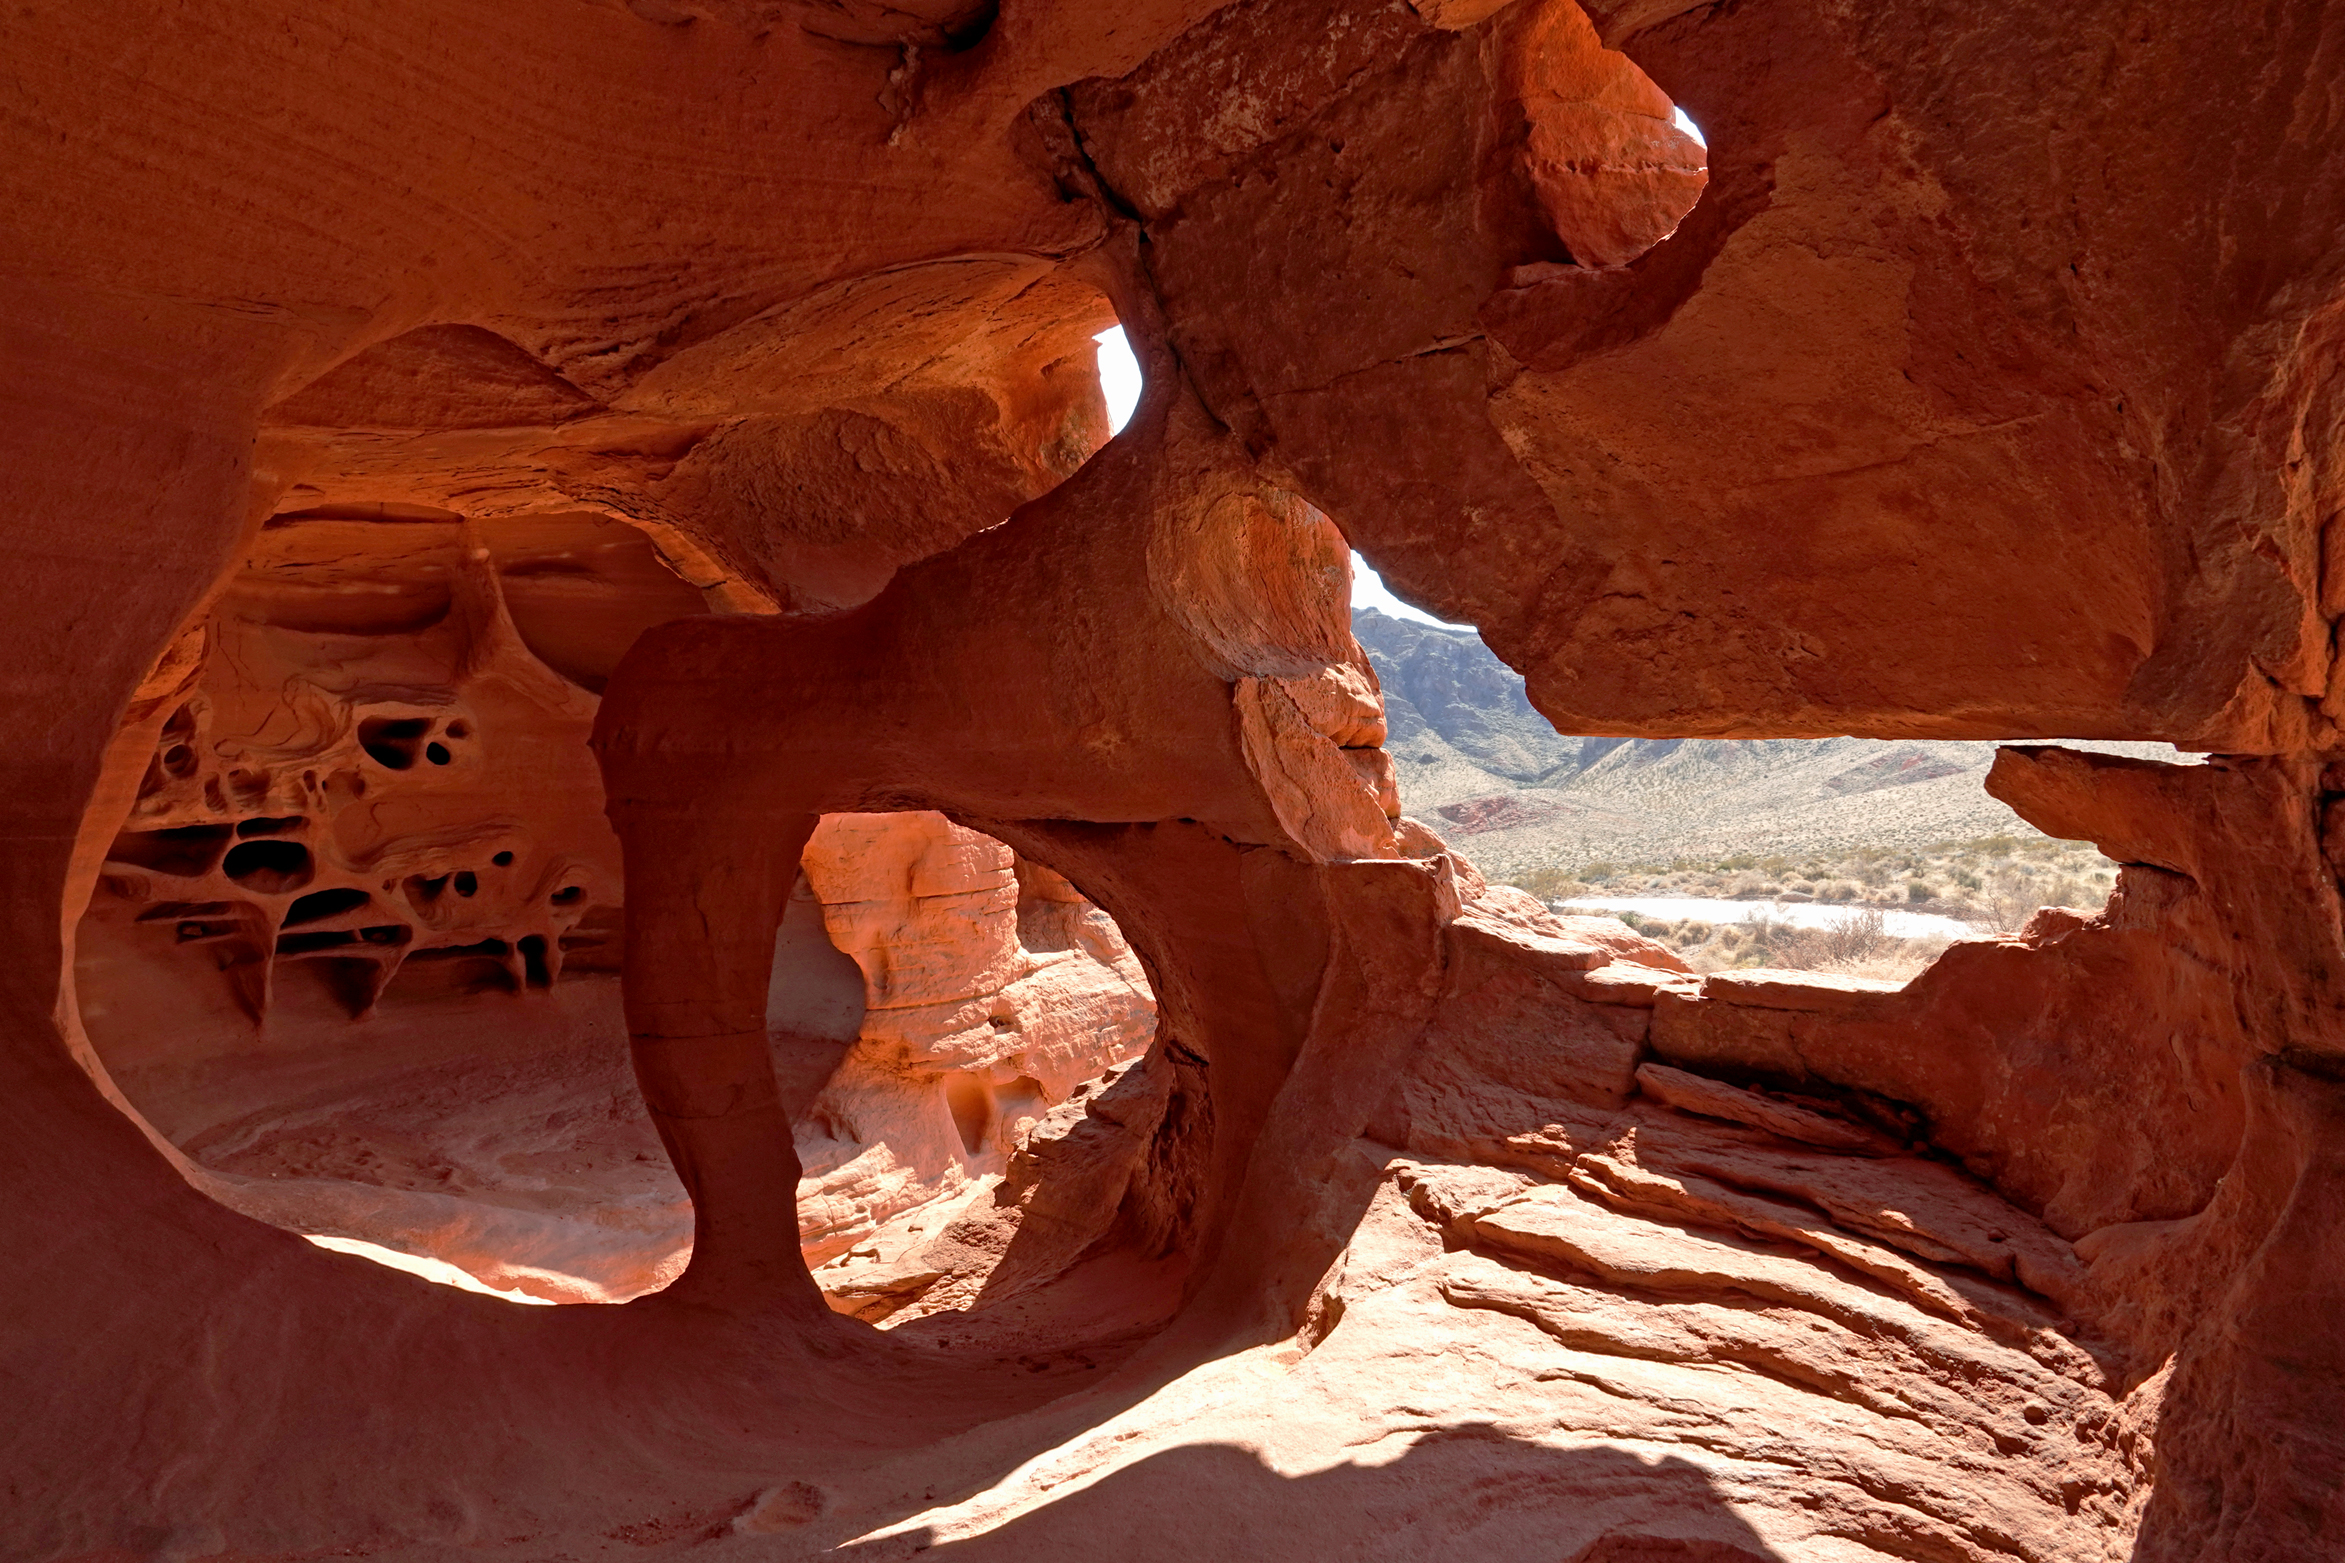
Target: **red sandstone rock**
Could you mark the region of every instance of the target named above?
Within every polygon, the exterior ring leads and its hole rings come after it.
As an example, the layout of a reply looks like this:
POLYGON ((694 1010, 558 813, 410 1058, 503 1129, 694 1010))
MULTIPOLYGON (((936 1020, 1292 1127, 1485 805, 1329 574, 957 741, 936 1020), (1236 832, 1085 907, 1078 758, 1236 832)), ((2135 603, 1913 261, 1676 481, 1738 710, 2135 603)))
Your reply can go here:
MULTIPOLYGON (((808 844, 803 867, 830 944, 861 968, 864 1007, 856 1035, 799 1118, 798 1151, 808 1170, 799 1192, 801 1246, 813 1266, 860 1251, 889 1222, 1001 1173, 1047 1113, 1087 1082, 1138 1057, 1154 1036, 1154 1005, 1137 965, 1114 925, 1047 869, 1021 874, 1008 846, 928 812, 827 816, 808 844), (1021 891, 1038 885, 1042 911, 1027 916, 1021 891)), ((946 1219, 929 1216, 921 1225, 941 1230, 946 1219)))
POLYGON ((2336 845, 2339 179, 2330 102, 2345 12, 2022 4, 1988 13, 1636 0, 1070 7, 655 0, 241 11, 206 1, 165 13, 35 6, 10 23, 7 528, 18 576, 0 707, 6 1232, 7 1551, 45 1558, 960 1548, 978 1555, 2315 1559, 2336 1529, 2340 913, 2336 845), (1994 785, 2030 818, 2127 861, 2110 907, 1953 951, 1905 990, 1706 978, 1503 895, 1396 810, 1366 667, 1342 629, 1344 542, 1413 597, 1478 627, 1571 731, 2164 736, 2236 757, 2188 770, 2015 750, 1994 785), (298 1225, 333 1157, 401 1177, 363 1217, 520 1284, 592 1269, 562 1179, 634 1178, 641 1238, 692 1200, 691 1268, 626 1307, 515 1308, 323 1252, 238 1210, 298 1225), (836 1276, 844 1319, 807 1272, 804 1221, 858 1232, 927 1173, 801 1197, 796 1123, 823 1103, 894 1101, 948 1157, 1004 1156, 1000 1183, 836 1276), (1069 1019, 1140 985, 1051 873, 1113 915, 1161 1008, 1148 1058, 1080 1096, 1069 1019), (934 812, 881 833, 938 879, 824 893, 823 817, 934 812), (1120 318, 1150 392, 1107 448, 1086 339, 1120 318), (1917 1154, 1789 1143, 1809 1121, 1745 1101, 1874 1121, 1917 1154), (490 1220, 432 1204, 488 1169, 547 1185, 490 1220), (623 945, 627 1037, 563 1007, 623 945))
MULTIPOLYGON (((615 986, 620 870, 583 740, 599 688, 644 617, 699 612, 700 601, 629 528, 587 516, 474 530, 450 519, 309 517, 276 526, 155 688, 139 791, 79 930, 78 1009, 106 1073, 216 1198, 283 1227, 444 1262, 492 1287, 553 1301, 621 1301, 672 1281, 689 1256, 690 1209, 632 1097, 615 986)), ((823 1094, 798 1115, 801 1153, 821 1163, 798 1194, 807 1262, 820 1265, 894 1218, 999 1176, 1032 1124, 1078 1085, 1145 1048, 1154 1022, 1145 982, 1115 926, 1054 875, 1022 946, 1021 885, 1008 847, 928 814, 834 817, 810 848, 812 947, 777 947, 775 1021, 857 1045, 823 1059, 823 1094), (835 1015, 809 1006, 820 955, 849 986, 835 1015)))
POLYGON ((1798 1105, 1658 1064, 1648 1063, 1638 1067, 1636 1077, 1641 1090, 1670 1106, 1694 1113, 1760 1128, 1792 1140, 1836 1150, 1886 1152, 1896 1149, 1895 1142, 1864 1125, 1845 1122, 1798 1105))

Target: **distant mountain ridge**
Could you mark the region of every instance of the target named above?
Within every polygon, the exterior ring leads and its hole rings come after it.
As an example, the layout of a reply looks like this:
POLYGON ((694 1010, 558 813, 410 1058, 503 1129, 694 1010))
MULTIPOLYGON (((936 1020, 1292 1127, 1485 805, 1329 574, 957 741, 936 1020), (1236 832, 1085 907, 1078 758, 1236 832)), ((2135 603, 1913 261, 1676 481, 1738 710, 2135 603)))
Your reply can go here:
POLYGON ((1353 612, 1353 633, 1369 653, 1383 687, 1391 748, 1427 733, 1487 774, 1534 786, 1560 769, 1581 767, 1621 740, 1564 737, 1528 703, 1522 678, 1490 652, 1476 635, 1387 616, 1372 608, 1353 612))
MULTIPOLYGON (((1473 634, 1358 609, 1352 624, 1383 685, 1389 736, 1404 808, 1447 837, 1486 871, 1508 874, 1549 866, 1577 867, 1598 859, 1627 863, 1757 852, 1796 854, 1877 845, 1899 849, 1997 834, 2037 834, 1980 785, 1998 745, 1987 741, 1824 739, 1708 740, 1618 738, 1561 735, 1528 703, 1522 680, 1473 634)), ((2078 747, 2175 759, 2164 744, 2088 743, 2078 747)))

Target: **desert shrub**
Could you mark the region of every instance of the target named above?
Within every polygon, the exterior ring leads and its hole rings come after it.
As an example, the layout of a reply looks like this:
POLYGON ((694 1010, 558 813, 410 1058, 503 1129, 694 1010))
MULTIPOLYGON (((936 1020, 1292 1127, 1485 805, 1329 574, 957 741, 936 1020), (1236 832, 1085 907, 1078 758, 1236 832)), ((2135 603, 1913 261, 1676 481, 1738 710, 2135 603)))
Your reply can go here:
MULTIPOLYGON (((1549 902, 1595 894, 1666 893, 1744 897, 1789 896, 1832 904, 1882 907, 1935 904, 1961 917, 2019 927, 2039 904, 2098 906, 2107 894, 2114 869, 2088 845, 2005 835, 1933 843, 1926 849, 1861 846, 1794 857, 1751 850, 1732 852, 1711 861, 1682 857, 1636 861, 1599 859, 1575 870, 1560 863, 1514 876, 1509 882, 1549 902)), ((1801 959, 1798 938, 1783 930, 1750 947, 1749 959, 1787 963, 1801 959)), ((1725 950, 1719 928, 1697 936, 1713 961, 1725 950)))
POLYGON ((2043 903, 2043 899, 2025 879, 2014 873, 1995 874, 1985 885, 1976 910, 1980 920, 1997 932, 2008 933, 2019 931, 2043 903))
POLYGON ((1865 960, 1881 955, 1902 942, 1887 933, 1885 919, 1880 912, 1868 909, 1826 928, 1811 930, 1819 962, 1843 963, 1865 960))
POLYGON ((1584 890, 1586 886, 1566 870, 1558 866, 1548 866, 1518 875, 1509 882, 1544 901, 1568 899, 1584 890))
POLYGON ((1638 930, 1682 953, 1696 950, 1709 943, 1713 933, 1711 925, 1691 919, 1666 924, 1649 923, 1638 930))
POLYGON ((1849 975, 1906 982, 1911 980, 1944 953, 1948 943, 1942 940, 1914 941, 1893 941, 1883 952, 1874 956, 1835 964, 1837 969, 1849 975))
MULTIPOLYGON (((1865 967, 1864 975, 1909 975, 1920 968, 1906 959, 1910 943, 1888 934, 1883 914, 1869 908, 1829 927, 1803 928, 1765 916, 1741 925, 1742 939, 1731 945, 1720 939, 1721 951, 1733 957, 1737 966, 1809 970, 1828 968, 1845 971, 1865 967)), ((1928 947, 1933 954, 1944 947, 1941 941, 1928 947)))
POLYGON ((1818 958, 1812 939, 1813 932, 1767 916, 1760 916, 1743 925, 1747 932, 1748 942, 1743 961, 1752 965, 1802 969, 1814 966, 1818 958))
POLYGON ((2072 907, 2089 910, 2102 899, 2090 887, 2071 877, 2063 877, 2053 882, 2047 892, 2048 904, 2072 907))

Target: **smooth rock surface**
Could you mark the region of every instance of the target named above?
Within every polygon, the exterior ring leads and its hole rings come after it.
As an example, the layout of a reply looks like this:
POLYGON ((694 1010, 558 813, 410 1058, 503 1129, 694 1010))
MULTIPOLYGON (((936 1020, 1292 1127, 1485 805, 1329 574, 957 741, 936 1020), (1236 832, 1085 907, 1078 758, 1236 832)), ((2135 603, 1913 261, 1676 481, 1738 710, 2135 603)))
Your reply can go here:
POLYGON ((1019 2, 204 0, 164 9, 96 0, 11 13, 0 112, 10 263, 0 281, 10 614, 0 629, 0 1275, 2 1551, 30 1559, 1070 1556, 1625 1559, 2328 1559, 2341 1519, 2338 1059, 2345 1056, 2345 684, 2340 684, 2345 4, 1852 7, 1832 1, 1019 2), (2196 767, 2014 747, 1988 784, 2027 819, 2126 864, 2110 906, 1956 947, 1904 989, 1721 983, 1503 894, 1398 807, 1374 669, 1347 631, 1347 544, 1414 602, 1479 631, 1560 730, 1630 737, 2160 740, 2217 754, 2196 767), (316 1246, 264 1202, 315 1181, 391 1190, 372 1216, 521 1282, 668 1283, 618 1306, 517 1306, 316 1246), (689 1264, 575 1269, 596 1245, 553 1193, 600 1178, 629 1220, 692 1222, 689 1264), (1657 1063, 1685 1101, 1779 1103, 1895 1145, 1823 1146, 1641 1089, 1657 1063), (1154 1041, 1094 1089, 1071 1085, 1085 1025, 1129 1026, 1145 980, 1154 1041), (1090 339, 1120 323, 1148 385, 1110 441, 1090 339), (857 1111, 921 1149, 884 1161, 857 1111), (1133 969, 1058 880, 1121 930, 1133 969))

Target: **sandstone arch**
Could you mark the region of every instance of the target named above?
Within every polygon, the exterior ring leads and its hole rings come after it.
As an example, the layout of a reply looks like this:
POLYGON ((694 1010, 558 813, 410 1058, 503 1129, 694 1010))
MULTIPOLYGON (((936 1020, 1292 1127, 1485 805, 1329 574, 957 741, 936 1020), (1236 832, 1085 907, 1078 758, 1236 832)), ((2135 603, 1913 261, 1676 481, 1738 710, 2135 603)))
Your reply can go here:
MULTIPOLYGON (((1865 12, 1801 1, 1474 4, 807 7, 394 4, 354 13, 244 0, 156 15, 38 6, 13 21, 6 446, 19 591, 0 706, 6 1201, 7 1371, 39 1408, 0 1438, 11 1549, 36 1558, 719 1548, 762 1557, 1002 1536, 1079 1547, 1064 1489, 1180 1444, 1252 1443, 1216 1495, 1354 1491, 1305 1478, 1437 1427, 1508 1426, 1425 1458, 1532 1484, 1582 1444, 1674 1443, 1704 1466, 1592 1457, 1578 1553, 2317 1558, 2335 1521, 2334 1160, 2339 922, 2332 811, 2340 178, 2332 104, 2345 16, 2333 2, 2234 13, 2097 4, 1865 12), (365 1269, 203 1199, 115 1101, 73 1018, 73 929, 144 775, 200 648, 179 642, 272 516, 587 515, 633 522, 710 607, 648 634, 610 674, 600 748, 627 851, 638 1066, 705 1225, 692 1278, 620 1309, 519 1309, 365 1269), (792 1242, 793 1152, 767 1055, 749 1047, 791 866, 820 812, 934 807, 1067 874, 1130 928, 1172 1019, 1167 1124, 1124 1235, 1185 1250, 1173 1326, 1087 1357, 1071 1336, 955 1358, 827 1314, 792 1242), (2125 858, 2125 890, 2100 919, 2052 920, 1899 993, 1684 978, 1638 942, 1551 922, 1385 811, 1360 684, 1322 639, 1246 664, 1241 594, 1305 505, 1415 598, 1479 627, 1564 727, 1646 735, 2155 736, 2223 756, 2186 774, 2016 749, 1996 783, 2031 818, 2125 858), (1149 402, 1106 451, 1083 343, 1113 312, 1149 360, 1149 402), (1651 1507, 1665 1487, 1725 1516, 1670 1531, 1651 1507), (1674 98, 1707 129, 1702 160, 1664 128, 1674 98)), ((1464 1519, 1400 1520, 1362 1545, 1441 1545, 1464 1519)), ((262 835, 273 899, 321 893, 262 835)))

